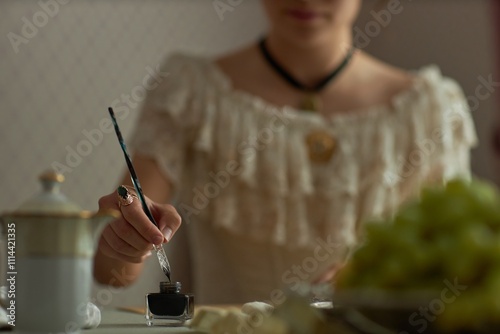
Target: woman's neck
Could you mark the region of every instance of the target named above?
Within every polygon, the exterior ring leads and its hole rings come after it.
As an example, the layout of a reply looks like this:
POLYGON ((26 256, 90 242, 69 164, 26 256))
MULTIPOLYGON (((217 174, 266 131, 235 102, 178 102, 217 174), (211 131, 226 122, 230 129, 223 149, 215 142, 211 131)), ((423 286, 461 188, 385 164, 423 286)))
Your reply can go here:
POLYGON ((349 27, 344 30, 329 38, 327 43, 318 43, 315 45, 301 45, 288 40, 271 31, 266 40, 266 45, 274 59, 295 78, 304 85, 313 85, 321 80, 339 65, 347 54, 352 45, 352 34, 349 27))

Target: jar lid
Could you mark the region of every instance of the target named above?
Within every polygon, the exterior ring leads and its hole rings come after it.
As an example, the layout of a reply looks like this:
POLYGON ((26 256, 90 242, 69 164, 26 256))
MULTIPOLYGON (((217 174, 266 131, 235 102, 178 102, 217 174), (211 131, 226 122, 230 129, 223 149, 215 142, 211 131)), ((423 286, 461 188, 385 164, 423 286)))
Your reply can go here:
POLYGON ((163 281, 161 282, 160 283, 160 293, 168 293, 172 294, 176 293, 180 293, 181 287, 181 283, 179 282, 169 282, 163 281))
POLYGON ((41 174, 39 178, 42 188, 40 192, 30 199, 22 204, 16 211, 5 215, 12 217, 39 217, 72 218, 90 218, 93 214, 88 211, 84 211, 77 205, 68 199, 61 191, 61 186, 65 179, 64 176, 53 171, 48 171, 41 174))

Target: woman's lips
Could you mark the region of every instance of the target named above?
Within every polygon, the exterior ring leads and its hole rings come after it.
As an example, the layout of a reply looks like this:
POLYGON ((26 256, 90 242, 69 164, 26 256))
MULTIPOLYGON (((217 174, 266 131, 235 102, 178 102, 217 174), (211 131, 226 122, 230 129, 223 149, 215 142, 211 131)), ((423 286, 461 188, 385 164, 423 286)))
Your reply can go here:
POLYGON ((320 16, 317 12, 309 11, 311 10, 295 9, 289 9, 291 10, 287 10, 287 14, 293 18, 300 21, 304 21, 306 22, 311 21, 316 19, 320 16))

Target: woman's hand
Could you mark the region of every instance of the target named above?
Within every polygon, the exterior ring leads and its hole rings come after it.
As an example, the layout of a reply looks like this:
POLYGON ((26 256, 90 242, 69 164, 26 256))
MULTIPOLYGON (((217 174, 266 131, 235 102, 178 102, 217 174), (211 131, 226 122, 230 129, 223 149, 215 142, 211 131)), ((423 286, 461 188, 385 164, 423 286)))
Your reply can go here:
POLYGON ((121 217, 115 220, 106 226, 99 241, 99 251, 108 257, 122 261, 132 263, 142 263, 147 256, 151 255, 152 245, 158 245, 169 241, 181 225, 181 218, 173 206, 166 204, 155 203, 147 198, 145 199, 152 214, 159 226, 158 229, 148 218, 142 208, 140 201, 135 196, 129 205, 119 205, 119 197, 116 191, 114 192, 99 199, 99 209, 118 209, 123 213, 121 217))
POLYGON ((342 268, 345 264, 336 264, 328 269, 320 275, 315 279, 314 279, 312 283, 314 284, 331 283, 336 275, 342 268))

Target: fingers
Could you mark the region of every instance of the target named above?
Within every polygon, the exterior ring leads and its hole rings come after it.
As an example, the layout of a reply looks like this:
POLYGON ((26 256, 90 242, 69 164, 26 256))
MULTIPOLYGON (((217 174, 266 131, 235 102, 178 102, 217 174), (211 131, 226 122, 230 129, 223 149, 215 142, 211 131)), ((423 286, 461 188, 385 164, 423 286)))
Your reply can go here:
POLYGON ((104 234, 100 239, 98 247, 101 252, 105 255, 111 258, 117 259, 125 262, 136 263, 141 263, 148 257, 152 255, 151 250, 137 256, 130 256, 122 253, 116 250, 115 246, 113 246, 105 239, 104 234))
POLYGON ((99 245, 100 251, 107 256, 128 262, 137 263, 142 262, 152 249, 152 244, 158 245, 171 239, 181 224, 181 219, 174 207, 170 205, 154 203, 147 199, 149 207, 159 226, 159 229, 148 219, 142 208, 140 201, 136 197, 126 201, 126 197, 121 197, 121 205, 119 205, 120 200, 116 191, 99 199, 99 209, 108 208, 120 209, 122 217, 112 222, 104 229, 99 245))
POLYGON ((154 217, 159 217, 158 222, 159 227, 162 232, 166 242, 170 241, 173 236, 180 226, 182 221, 180 216, 176 210, 172 205, 165 204, 161 205, 153 203, 151 207, 151 211, 154 217))
POLYGON ((149 253, 152 248, 152 244, 141 236, 130 223, 125 220, 123 215, 106 226, 102 233, 99 244, 99 248, 102 253, 109 257, 132 263, 139 263, 143 261, 145 256, 149 253))
POLYGON ((135 199, 130 205, 125 206, 121 205, 121 211, 124 219, 134 228, 137 233, 133 234, 128 234, 132 232, 131 230, 124 229, 120 232, 124 234, 123 236, 137 240, 138 242, 137 237, 139 236, 151 244, 160 245, 163 241, 164 237, 160 230, 153 224, 145 214, 142 208, 142 206, 139 200, 135 199))

